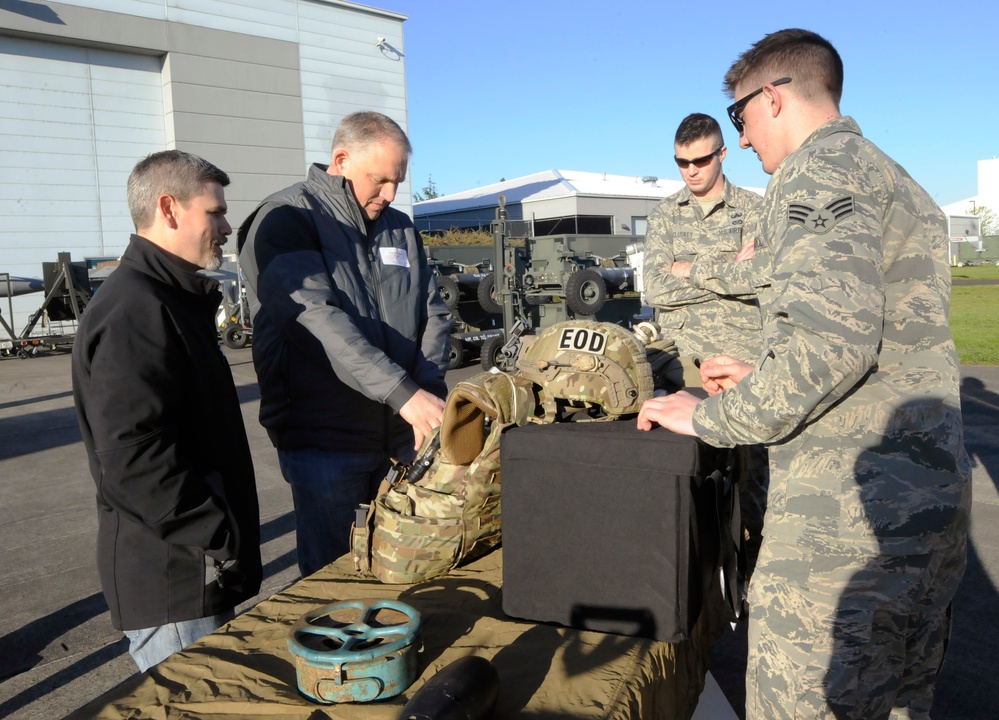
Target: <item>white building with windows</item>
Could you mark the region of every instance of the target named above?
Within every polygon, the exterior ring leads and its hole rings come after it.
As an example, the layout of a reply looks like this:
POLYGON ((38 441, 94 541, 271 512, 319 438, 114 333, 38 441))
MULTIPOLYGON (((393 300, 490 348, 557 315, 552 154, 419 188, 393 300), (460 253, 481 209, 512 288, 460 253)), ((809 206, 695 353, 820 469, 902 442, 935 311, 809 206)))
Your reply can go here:
MULTIPOLYGON (((432 233, 452 229, 487 229, 495 217, 500 194, 507 198, 507 220, 523 222, 517 229, 533 235, 578 234, 610 234, 645 235, 647 216, 659 201, 681 189, 684 182, 677 180, 564 170, 549 170, 416 203, 413 207, 414 220, 419 230, 432 233)), ((974 215, 975 208, 988 207, 999 218, 999 157, 978 162, 978 195, 943 206, 952 239, 950 254, 952 263, 985 259, 999 260, 999 242, 994 238, 983 239, 978 234, 979 218, 974 215)), ((763 196, 765 188, 746 188, 763 196)))
POLYGON ((611 234, 642 235, 646 234, 646 218, 653 208, 664 198, 682 189, 685 184, 680 180, 666 180, 651 176, 640 177, 565 170, 549 170, 421 202, 414 204, 414 222, 421 231, 435 232, 456 228, 488 228, 496 213, 500 194, 506 198, 507 220, 523 221, 532 235, 580 234, 611 234))
MULTIPOLYGON (((125 200, 126 177, 139 158, 163 149, 180 149, 203 156, 228 172, 233 183, 226 190, 230 222, 235 229, 263 196, 304 178, 311 162, 329 163, 331 135, 342 116, 361 108, 382 111, 407 128, 403 23, 407 16, 341 0, 70 0, 60 2, 21 1, 0 3, 0 274, 42 278, 42 262, 56 262, 58 252, 70 252, 73 261, 116 256, 122 252, 133 229, 125 200)), ((13 297, 13 326, 19 330, 43 297, 37 294, 13 297)), ((409 181, 401 185, 395 206, 407 212, 412 206, 409 181)), ((8 298, 0 297, 0 310, 10 323, 8 298)))
MULTIPOLYGON (((654 176, 626 176, 603 173, 563 170, 548 170, 529 175, 416 203, 413 207, 415 224, 419 230, 432 233, 452 229, 487 228, 495 217, 500 195, 505 196, 508 221, 522 221, 525 232, 537 236, 564 234, 593 234, 646 235, 648 215, 662 199, 684 188, 683 180, 660 179, 654 176)), ((763 197, 764 188, 747 188, 763 197)))

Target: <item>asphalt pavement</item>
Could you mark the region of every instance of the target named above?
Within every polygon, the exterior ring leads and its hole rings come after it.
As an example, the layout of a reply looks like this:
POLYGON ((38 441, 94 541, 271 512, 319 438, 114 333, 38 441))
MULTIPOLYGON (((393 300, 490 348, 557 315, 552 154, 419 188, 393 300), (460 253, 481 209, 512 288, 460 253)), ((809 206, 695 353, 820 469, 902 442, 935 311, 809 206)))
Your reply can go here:
MULTIPOLYGON (((96 527, 94 490, 73 409, 69 353, 55 350, 30 359, 0 358, 0 562, 0 718, 59 718, 133 675, 135 670, 119 632, 113 629, 98 581, 94 558, 96 527)), ((999 677, 995 671, 994 650, 999 644, 999 626, 994 617, 999 605, 999 367, 964 367, 962 389, 967 447, 974 460, 974 507, 969 567, 954 606, 954 627, 948 659, 939 681, 934 717, 943 720, 993 720, 999 716, 999 677)), ((286 587, 298 578, 291 493, 281 478, 274 450, 256 420, 259 396, 249 350, 226 350, 238 390, 254 460, 260 499, 265 582, 260 594, 244 608, 286 587)), ((743 626, 728 632, 716 648, 712 673, 738 715, 741 711, 746 644, 743 626)), ((449 374, 450 383, 480 371, 475 365, 449 374)))

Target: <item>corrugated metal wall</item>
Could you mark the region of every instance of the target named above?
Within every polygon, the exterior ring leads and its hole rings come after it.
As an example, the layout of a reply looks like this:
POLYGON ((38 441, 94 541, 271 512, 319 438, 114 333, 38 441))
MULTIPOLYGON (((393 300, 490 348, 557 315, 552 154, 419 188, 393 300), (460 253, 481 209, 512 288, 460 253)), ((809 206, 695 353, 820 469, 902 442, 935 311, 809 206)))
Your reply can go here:
MULTIPOLYGON (((407 128, 402 16, 336 0, 71 0, 63 3, 4 5, 0 30, 0 272, 41 277, 41 262, 54 262, 59 251, 71 251, 74 261, 92 255, 116 255, 124 248, 131 228, 124 196, 125 179, 136 161, 150 152, 173 147, 200 154, 228 171, 233 181, 227 192, 230 222, 236 227, 262 197, 303 178, 311 162, 328 163, 333 129, 344 115, 358 109, 379 109, 407 128)), ((21 327, 42 297, 26 296, 15 300, 15 327, 21 327)), ((407 181, 400 189, 395 206, 411 213, 411 184, 407 181)))
MULTIPOLYGON (((0 272, 40 278, 42 261, 55 261, 59 252, 69 252, 76 258, 119 254, 133 228, 125 199, 125 184, 136 159, 165 144, 162 85, 159 58, 4 37, 0 56, 0 272)), ((41 296, 23 296, 13 300, 14 321, 19 328, 41 301, 41 296)))

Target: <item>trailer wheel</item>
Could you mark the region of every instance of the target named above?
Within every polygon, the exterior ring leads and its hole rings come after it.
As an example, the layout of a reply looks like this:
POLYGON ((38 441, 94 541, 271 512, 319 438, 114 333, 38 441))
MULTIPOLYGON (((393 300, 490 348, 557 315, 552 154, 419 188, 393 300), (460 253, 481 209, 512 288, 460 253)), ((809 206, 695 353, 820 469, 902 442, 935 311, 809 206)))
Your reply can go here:
POLYGON ((505 342, 503 336, 498 336, 487 339, 482 343, 480 354, 480 364, 483 369, 488 371, 495 367, 503 368, 501 362, 503 358, 500 352, 505 342))
POLYGON ((458 284, 453 278, 441 275, 437 277, 438 289, 438 293, 441 298, 449 309, 453 310, 457 307, 460 296, 458 284))
POLYGON ((463 366, 465 358, 464 344, 457 338, 452 337, 450 343, 448 365, 448 370, 455 370, 463 366))
POLYGON ((228 347, 234 349, 241 349, 246 347, 249 341, 249 336, 241 325, 233 323, 226 326, 223 331, 222 336, 223 343, 228 347))
POLYGON ((606 286, 603 279, 597 271, 591 268, 586 268, 571 274, 565 284, 566 303, 573 312, 580 315, 593 316, 602 308, 606 300, 606 286))
POLYGON ((481 307, 488 313, 493 314, 502 314, 503 308, 496 296, 495 289, 495 274, 487 274, 480 282, 477 287, 477 298, 481 307))

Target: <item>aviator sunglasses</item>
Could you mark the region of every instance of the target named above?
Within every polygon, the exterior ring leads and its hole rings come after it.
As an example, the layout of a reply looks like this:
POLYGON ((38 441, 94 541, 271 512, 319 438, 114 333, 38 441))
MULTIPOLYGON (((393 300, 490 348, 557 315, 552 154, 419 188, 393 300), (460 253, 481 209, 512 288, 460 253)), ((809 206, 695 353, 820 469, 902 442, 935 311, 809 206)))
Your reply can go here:
POLYGON ((687 169, 691 164, 698 168, 704 168, 711 162, 713 158, 719 154, 724 146, 721 146, 709 154, 693 159, 686 159, 674 156, 674 160, 680 169, 687 169))
MULTIPOLYGON (((765 85, 746 95, 739 100, 728 106, 727 111, 729 118, 737 131, 741 134, 743 132, 744 124, 742 117, 745 107, 753 98, 762 93, 766 86, 765 85)), ((769 84, 773 86, 789 83, 792 79, 789 77, 783 77, 769 84)))

